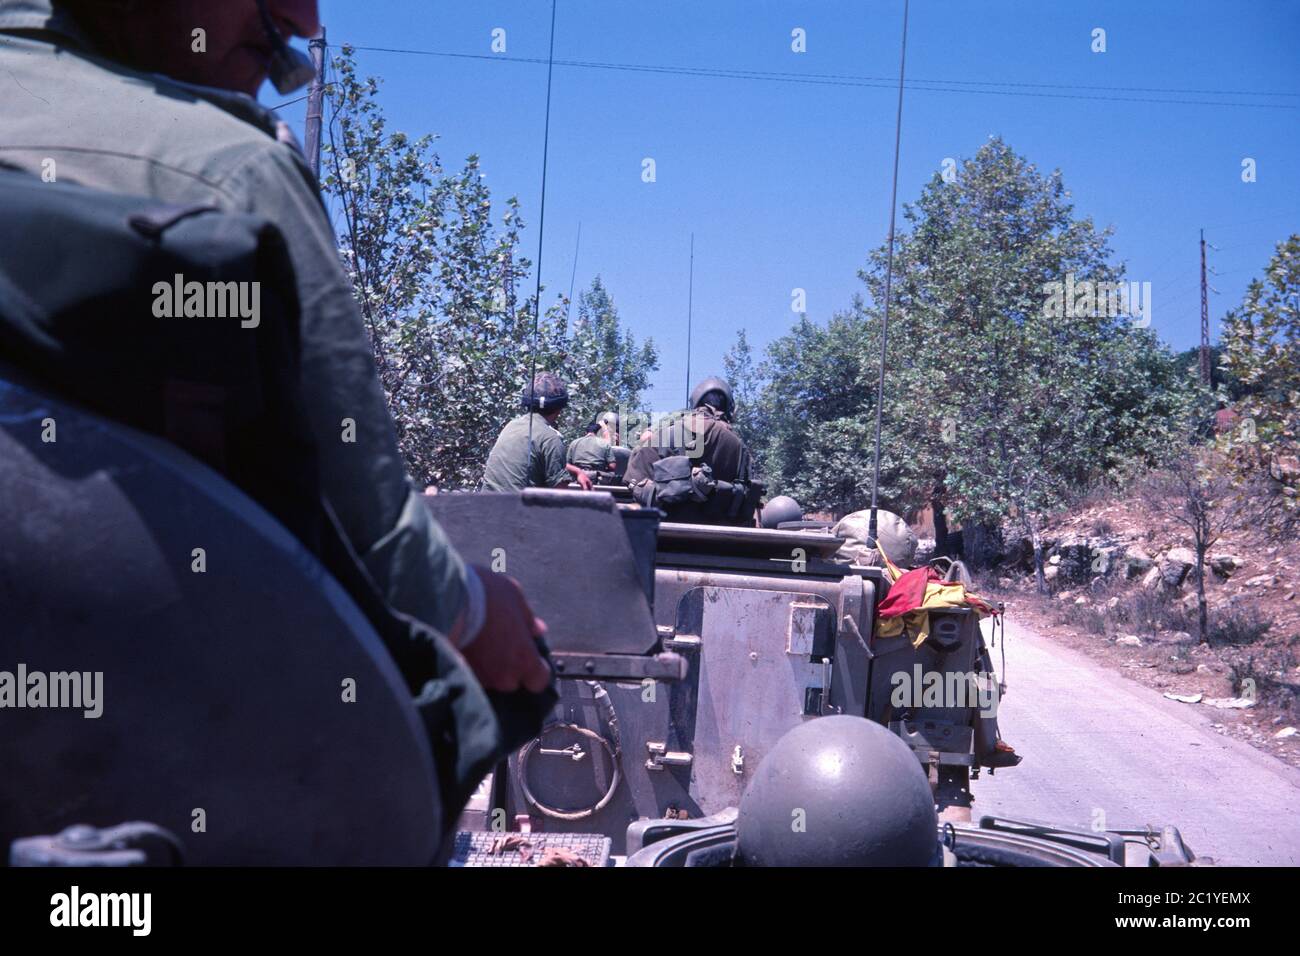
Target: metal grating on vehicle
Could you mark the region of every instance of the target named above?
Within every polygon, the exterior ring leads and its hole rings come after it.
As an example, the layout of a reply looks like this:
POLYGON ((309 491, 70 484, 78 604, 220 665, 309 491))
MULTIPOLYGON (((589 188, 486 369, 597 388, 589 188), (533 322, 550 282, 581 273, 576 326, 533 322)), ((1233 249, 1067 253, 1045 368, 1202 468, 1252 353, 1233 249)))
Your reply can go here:
POLYGON ((487 831, 459 831, 456 836, 453 853, 448 865, 454 867, 564 867, 568 866, 605 867, 610 866, 611 838, 598 834, 570 833, 502 833, 487 831))

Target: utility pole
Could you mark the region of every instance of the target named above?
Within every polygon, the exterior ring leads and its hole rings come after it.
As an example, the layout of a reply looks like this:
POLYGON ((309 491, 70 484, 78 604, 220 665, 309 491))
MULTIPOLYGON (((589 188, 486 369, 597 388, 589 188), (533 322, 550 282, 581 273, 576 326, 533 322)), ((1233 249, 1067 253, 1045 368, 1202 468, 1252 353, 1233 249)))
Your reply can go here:
POLYGON ((1211 384, 1211 362, 1209 340, 1208 298, 1207 285, 1206 246, 1203 228, 1200 232, 1200 283, 1201 305, 1201 336, 1199 354, 1199 371, 1201 383, 1208 388, 1211 384))
POLYGON ((319 179, 320 150, 322 119, 322 105, 324 89, 324 72, 326 43, 324 26, 322 25, 320 34, 309 41, 309 52, 316 71, 309 90, 307 105, 305 137, 305 152, 314 175, 319 179))

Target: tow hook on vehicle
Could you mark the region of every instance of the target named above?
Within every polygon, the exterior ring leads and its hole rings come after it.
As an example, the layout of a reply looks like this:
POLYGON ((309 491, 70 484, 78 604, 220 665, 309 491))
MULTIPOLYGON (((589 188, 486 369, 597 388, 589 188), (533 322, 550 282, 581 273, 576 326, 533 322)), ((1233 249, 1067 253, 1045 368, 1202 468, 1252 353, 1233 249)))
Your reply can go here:
POLYGON ((654 771, 662 771, 670 766, 690 766, 693 759, 692 754, 685 752, 678 752, 668 751, 665 743, 659 742, 647 741, 646 745, 649 756, 645 765, 647 770, 654 771))

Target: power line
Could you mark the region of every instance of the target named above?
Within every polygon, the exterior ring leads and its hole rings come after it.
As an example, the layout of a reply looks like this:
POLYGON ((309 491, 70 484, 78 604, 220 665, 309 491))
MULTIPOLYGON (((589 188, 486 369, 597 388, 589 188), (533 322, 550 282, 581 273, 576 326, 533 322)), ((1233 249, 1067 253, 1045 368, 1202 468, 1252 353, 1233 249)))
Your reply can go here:
MULTIPOLYGON (((1300 105, 1139 97, 1124 97, 1029 91, 1033 89, 1065 89, 1124 92, 1157 92, 1195 95, 1300 97, 1300 93, 1259 91, 1203 90, 1137 87, 1109 87, 1060 84, 1035 84, 1010 81, 977 81, 950 79, 921 80, 914 79, 905 82, 906 88, 921 92, 940 92, 1142 103, 1217 106, 1231 106, 1293 110, 1300 109, 1300 105), (962 89, 961 86, 1001 86, 1013 89, 962 89)), ((817 85, 893 89, 897 84, 889 78, 843 74, 806 74, 714 68, 687 67, 574 60, 553 60, 554 65, 576 68, 749 80, 817 85)), ((353 49, 361 51, 528 64, 548 64, 548 59, 510 56, 503 54, 475 54, 405 48, 358 46, 353 44, 353 49)))

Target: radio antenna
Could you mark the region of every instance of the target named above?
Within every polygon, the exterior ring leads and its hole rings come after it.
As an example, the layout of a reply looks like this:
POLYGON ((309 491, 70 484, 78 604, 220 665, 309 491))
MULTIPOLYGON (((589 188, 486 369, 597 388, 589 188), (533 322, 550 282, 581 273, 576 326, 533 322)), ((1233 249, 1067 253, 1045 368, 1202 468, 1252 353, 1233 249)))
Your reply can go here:
POLYGON ((535 394, 536 366, 541 306, 542 261, 549 133, 556 10, 557 0, 552 0, 552 9, 548 65, 540 208, 539 212, 538 247, 537 260, 535 264, 536 275, 535 307, 532 334, 529 377, 526 387, 528 399, 528 447, 530 472, 533 452, 533 406, 536 400, 535 394))
POLYGON ((576 269, 579 255, 581 234, 581 223, 579 221, 571 274, 571 280, 568 299, 568 308, 566 314, 566 326, 570 323, 571 317, 573 298, 576 276, 576 269))
POLYGON ((887 266, 884 309, 881 333, 881 344, 875 428, 875 439, 871 504, 868 532, 868 539, 878 551, 883 555, 878 539, 878 490, 880 469, 881 436, 886 364, 887 335, 892 295, 892 273, 895 238, 895 220, 901 129, 909 0, 904 0, 904 11, 900 59, 899 79, 888 238, 887 266))
POLYGON ((693 254, 694 236, 693 231, 690 236, 690 252, 688 280, 688 320, 686 358, 686 391, 687 397, 686 406, 689 410, 690 403, 691 381, 690 363, 691 353, 693 303, 693 254))

